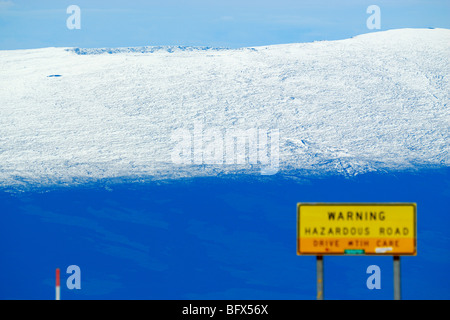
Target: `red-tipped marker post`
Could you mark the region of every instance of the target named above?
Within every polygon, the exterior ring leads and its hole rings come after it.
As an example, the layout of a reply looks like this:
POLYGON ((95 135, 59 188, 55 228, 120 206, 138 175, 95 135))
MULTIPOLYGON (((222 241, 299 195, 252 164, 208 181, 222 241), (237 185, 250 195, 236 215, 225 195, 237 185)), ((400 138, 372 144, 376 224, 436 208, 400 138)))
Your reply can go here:
POLYGON ((60 269, 58 268, 56 268, 56 281, 55 286, 56 290, 55 294, 56 292, 56 296, 55 298, 56 300, 60 300, 60 269))

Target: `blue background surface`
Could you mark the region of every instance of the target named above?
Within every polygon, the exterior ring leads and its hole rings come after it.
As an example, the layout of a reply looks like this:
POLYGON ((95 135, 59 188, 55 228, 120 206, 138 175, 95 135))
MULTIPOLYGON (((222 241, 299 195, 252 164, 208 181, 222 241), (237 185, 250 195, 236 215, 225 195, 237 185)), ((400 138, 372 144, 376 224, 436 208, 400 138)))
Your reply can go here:
MULTIPOLYGON (((54 299, 54 271, 58 266, 62 271, 61 299, 315 299, 316 289, 315 256, 296 256, 296 202, 416 202, 418 207, 418 256, 402 257, 402 294, 404 299, 450 299, 448 272, 450 268, 449 248, 450 168, 440 168, 411 172, 371 173, 348 178, 340 176, 288 179, 280 175, 269 177, 232 176, 128 184, 103 181, 88 186, 43 188, 19 193, 4 189, 0 194, 0 254, 1 258, 0 299, 54 299), (81 290, 69 290, 64 285, 68 275, 64 271, 72 263, 81 267, 81 290)), ((360 256, 329 256, 325 259, 325 299, 393 299, 392 257, 360 256), (373 264, 381 267, 381 290, 368 290, 366 268, 373 264)))

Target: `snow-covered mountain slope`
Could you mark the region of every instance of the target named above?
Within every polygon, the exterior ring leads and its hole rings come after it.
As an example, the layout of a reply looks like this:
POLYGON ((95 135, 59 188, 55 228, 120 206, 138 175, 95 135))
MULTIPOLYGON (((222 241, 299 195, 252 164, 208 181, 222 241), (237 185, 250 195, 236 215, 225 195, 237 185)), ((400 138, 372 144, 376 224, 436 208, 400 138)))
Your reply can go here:
POLYGON ((237 49, 170 47, 121 48, 111 49, 51 48, 27 50, 0 51, 0 185, 71 183, 107 178, 157 178, 242 173, 259 174, 259 164, 230 164, 178 163, 172 159, 178 142, 173 136, 177 129, 186 129, 194 136, 195 125, 218 130, 225 138, 227 130, 250 129, 279 131, 279 174, 338 173, 351 175, 374 170, 397 170, 424 166, 449 166, 450 116, 449 100, 450 94, 450 29, 400 29, 367 34, 344 40, 237 49))

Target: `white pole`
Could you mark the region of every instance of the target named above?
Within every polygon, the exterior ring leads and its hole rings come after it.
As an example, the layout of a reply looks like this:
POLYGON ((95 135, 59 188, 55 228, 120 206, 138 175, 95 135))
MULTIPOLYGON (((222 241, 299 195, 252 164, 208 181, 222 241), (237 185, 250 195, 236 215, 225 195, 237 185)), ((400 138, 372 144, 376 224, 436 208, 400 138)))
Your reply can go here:
POLYGON ((58 300, 60 300, 60 270, 58 267, 56 270, 56 276, 55 291, 56 295, 55 299, 58 300))

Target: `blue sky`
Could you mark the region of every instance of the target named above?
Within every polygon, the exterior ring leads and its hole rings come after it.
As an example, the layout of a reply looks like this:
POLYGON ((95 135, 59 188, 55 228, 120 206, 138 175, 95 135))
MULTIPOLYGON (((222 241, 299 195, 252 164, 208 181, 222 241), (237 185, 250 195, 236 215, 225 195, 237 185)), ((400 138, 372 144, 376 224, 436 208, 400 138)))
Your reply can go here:
POLYGON ((163 1, 123 0, 96 1, 90 0, 42 0, 38 1, 24 0, 0 0, 0 49, 18 49, 60 46, 96 47, 150 46, 155 45, 178 45, 238 47, 341 39, 364 33, 376 31, 367 29, 366 21, 369 16, 366 12, 367 6, 375 4, 381 8, 381 30, 400 28, 450 28, 450 0, 401 0, 397 1, 363 0, 332 1, 328 0, 316 1, 282 0, 275 1, 259 0, 232 0, 222 1, 200 0, 167 0, 163 1), (67 6, 74 4, 81 8, 81 30, 69 30, 66 26, 66 21, 69 16, 66 12, 67 6))

